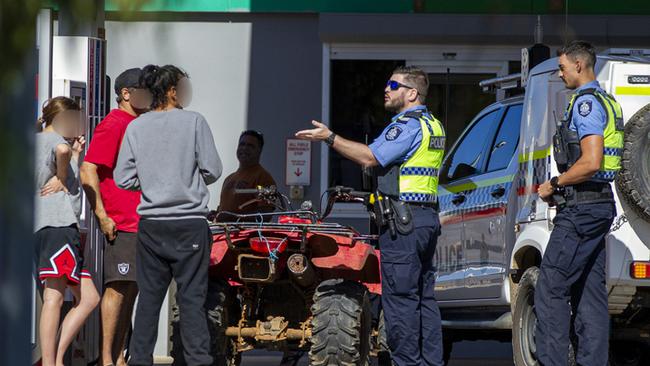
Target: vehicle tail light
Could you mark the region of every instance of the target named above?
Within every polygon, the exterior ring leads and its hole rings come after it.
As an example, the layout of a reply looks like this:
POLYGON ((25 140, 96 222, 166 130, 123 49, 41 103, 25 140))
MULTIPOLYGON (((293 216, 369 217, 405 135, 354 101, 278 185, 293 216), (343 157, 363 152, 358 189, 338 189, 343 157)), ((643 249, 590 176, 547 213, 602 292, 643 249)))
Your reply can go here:
POLYGON ((631 267, 630 274, 632 278, 637 279, 649 279, 650 277, 650 262, 632 262, 631 267))
POLYGON ((286 249, 287 239, 271 237, 254 237, 249 239, 249 243, 253 251, 260 254, 269 255, 271 251, 277 250, 278 253, 282 253, 286 249))

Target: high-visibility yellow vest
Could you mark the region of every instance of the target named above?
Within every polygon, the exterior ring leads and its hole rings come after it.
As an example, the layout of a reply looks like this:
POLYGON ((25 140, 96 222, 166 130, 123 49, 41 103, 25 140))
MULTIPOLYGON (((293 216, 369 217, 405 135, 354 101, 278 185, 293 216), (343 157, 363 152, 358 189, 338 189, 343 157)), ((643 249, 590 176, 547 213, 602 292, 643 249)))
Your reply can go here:
MULTIPOLYGON (((621 167, 621 157, 624 144, 624 133, 622 108, 618 102, 610 95, 598 89, 592 88, 581 90, 573 95, 567 108, 567 119, 570 121, 575 103, 578 98, 583 95, 588 94, 594 95, 596 99, 607 113, 607 123, 603 134, 604 140, 604 154, 600 169, 592 178, 607 181, 613 181, 621 167)), ((575 137, 578 141, 566 141, 569 145, 573 143, 579 146, 579 137, 575 133, 575 137)), ((571 160, 576 160, 570 162, 572 166, 579 157, 574 156, 571 160)))
POLYGON ((421 109, 405 113, 401 118, 406 120, 414 118, 419 121, 422 134, 422 139, 418 148, 407 160, 400 165, 396 164, 388 169, 389 173, 383 177, 387 179, 378 179, 378 188, 380 192, 390 196, 397 196, 400 201, 430 203, 436 202, 438 183, 438 174, 443 161, 445 142, 445 132, 442 124, 425 110, 421 109), (397 182, 391 181, 396 179, 397 182))

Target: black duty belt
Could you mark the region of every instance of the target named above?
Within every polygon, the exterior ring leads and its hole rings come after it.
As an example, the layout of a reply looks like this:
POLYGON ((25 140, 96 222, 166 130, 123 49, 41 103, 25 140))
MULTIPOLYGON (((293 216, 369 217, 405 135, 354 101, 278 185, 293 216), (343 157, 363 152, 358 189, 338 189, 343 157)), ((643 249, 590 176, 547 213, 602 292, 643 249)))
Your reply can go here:
POLYGON ((438 211, 439 207, 439 206, 438 202, 404 202, 410 206, 415 207, 427 208, 431 208, 437 211, 438 211))
POLYGON ((612 189, 610 183, 600 182, 585 182, 580 184, 564 187, 564 198, 565 196, 567 206, 573 206, 577 204, 582 204, 604 202, 613 202, 614 198, 612 189))
POLYGON ((393 196, 386 196, 392 199, 394 201, 398 201, 403 202, 409 206, 412 207, 431 208, 437 211, 439 210, 439 205, 438 201, 434 202, 427 202, 405 201, 400 201, 397 197, 393 196))

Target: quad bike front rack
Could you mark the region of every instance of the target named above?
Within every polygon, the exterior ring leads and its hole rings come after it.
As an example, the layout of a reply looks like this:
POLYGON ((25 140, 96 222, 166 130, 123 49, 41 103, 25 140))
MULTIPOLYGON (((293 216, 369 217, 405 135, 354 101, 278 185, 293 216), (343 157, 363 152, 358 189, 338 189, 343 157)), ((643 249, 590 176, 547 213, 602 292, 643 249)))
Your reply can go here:
POLYGON ((312 224, 290 223, 276 223, 266 222, 262 223, 244 222, 232 222, 214 223, 210 223, 210 228, 213 235, 227 233, 225 234, 246 230, 269 230, 295 232, 322 234, 337 235, 346 236, 353 240, 378 240, 378 235, 366 235, 360 234, 350 227, 334 223, 320 223, 312 224))

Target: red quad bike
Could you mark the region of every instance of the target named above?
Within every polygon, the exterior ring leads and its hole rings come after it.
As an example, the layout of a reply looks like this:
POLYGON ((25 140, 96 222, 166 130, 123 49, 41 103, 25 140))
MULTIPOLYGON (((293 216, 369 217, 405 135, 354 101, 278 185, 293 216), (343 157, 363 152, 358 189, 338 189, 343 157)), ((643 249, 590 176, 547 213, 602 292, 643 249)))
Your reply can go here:
MULTIPOLYGON (((370 364, 370 357, 379 356, 381 364, 389 362, 382 316, 371 312, 371 298, 377 298, 381 291, 379 252, 370 243, 377 236, 361 235, 353 228, 323 221, 329 214, 336 201, 367 201, 369 194, 342 187, 331 188, 327 192, 327 206, 322 214, 314 212, 309 201, 303 203, 300 210, 290 210, 290 201, 273 187, 237 190, 236 194, 254 194, 255 198, 243 205, 261 202, 276 207, 276 212, 247 215, 224 213, 223 217, 235 218, 230 222, 219 222, 220 213, 210 224, 213 240, 210 262, 210 278, 206 304, 214 365, 236 366, 241 362, 241 352, 259 348, 284 351, 308 351, 310 365, 355 365, 364 366, 370 364)), ((178 309, 174 306, 172 322, 172 355, 176 365, 184 365, 180 334, 178 309)))

